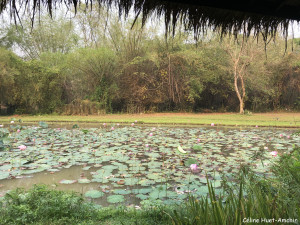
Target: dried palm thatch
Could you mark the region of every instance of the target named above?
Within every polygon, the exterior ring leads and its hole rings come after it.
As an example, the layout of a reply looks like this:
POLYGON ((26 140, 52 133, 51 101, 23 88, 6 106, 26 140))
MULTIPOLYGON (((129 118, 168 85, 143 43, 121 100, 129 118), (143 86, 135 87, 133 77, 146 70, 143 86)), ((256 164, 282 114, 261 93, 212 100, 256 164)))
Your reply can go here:
POLYGON ((250 35, 258 36, 261 33, 266 40, 269 36, 274 37, 279 29, 286 37, 289 24, 295 20, 300 20, 300 0, 251 0, 247 1, 227 0, 228 1, 220 0, 81 0, 0 0, 0 14, 6 7, 15 19, 18 19, 20 10, 28 9, 32 15, 32 19, 34 22, 34 16, 40 11, 42 6, 46 6, 48 11, 52 16, 52 11, 64 3, 68 8, 74 7, 76 12, 77 7, 82 3, 88 6, 98 3, 101 6, 105 6, 109 8, 112 6, 118 6, 120 14, 128 15, 131 8, 133 8, 136 16, 142 15, 142 19, 143 23, 153 14, 159 17, 164 17, 165 24, 168 32, 173 30, 179 22, 184 25, 186 29, 194 31, 195 36, 209 29, 220 32, 221 35, 228 34, 232 34, 236 36, 241 33, 246 37, 250 35))

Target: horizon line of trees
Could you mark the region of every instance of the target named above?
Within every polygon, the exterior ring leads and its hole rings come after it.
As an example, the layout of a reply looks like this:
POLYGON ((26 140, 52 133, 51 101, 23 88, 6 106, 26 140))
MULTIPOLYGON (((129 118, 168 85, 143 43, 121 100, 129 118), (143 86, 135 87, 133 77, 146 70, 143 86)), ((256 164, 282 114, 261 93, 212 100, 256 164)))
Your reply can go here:
POLYGON ((203 112, 237 112, 244 113, 245 111, 262 112, 276 110, 300 110, 300 43, 298 39, 288 41, 294 45, 294 52, 289 49, 285 52, 285 40, 277 36, 275 42, 264 42, 261 37, 256 39, 249 37, 246 41, 242 37, 236 41, 231 37, 224 37, 220 43, 218 34, 210 33, 195 41, 191 34, 177 30, 175 36, 166 38, 157 33, 158 24, 141 28, 139 19, 131 29, 132 21, 119 21, 119 18, 112 15, 105 15, 105 10, 95 10, 88 15, 79 11, 75 19, 71 21, 61 17, 51 19, 42 17, 40 22, 32 27, 29 20, 21 27, 13 25, 0 28, 0 89, 1 114, 33 114, 40 113, 91 114, 125 112, 130 113, 174 111, 203 112), (22 53, 22 57, 16 55, 13 51, 22 53))

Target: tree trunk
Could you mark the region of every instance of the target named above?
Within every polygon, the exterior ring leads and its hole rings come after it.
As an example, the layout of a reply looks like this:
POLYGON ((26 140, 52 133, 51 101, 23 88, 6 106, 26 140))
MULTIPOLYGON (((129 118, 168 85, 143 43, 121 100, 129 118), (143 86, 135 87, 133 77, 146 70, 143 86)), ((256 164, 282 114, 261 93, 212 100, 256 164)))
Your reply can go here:
POLYGON ((240 114, 244 114, 244 102, 243 101, 244 100, 240 101, 240 114))
MULTIPOLYGON (((234 73, 234 88, 240 103, 240 114, 243 114, 244 112, 244 95, 245 97, 244 87, 242 87, 243 91, 243 98, 241 95, 238 88, 238 76, 236 70, 234 73)), ((243 84, 243 80, 242 79, 242 84, 243 84)), ((241 77, 239 78, 243 79, 241 77)))

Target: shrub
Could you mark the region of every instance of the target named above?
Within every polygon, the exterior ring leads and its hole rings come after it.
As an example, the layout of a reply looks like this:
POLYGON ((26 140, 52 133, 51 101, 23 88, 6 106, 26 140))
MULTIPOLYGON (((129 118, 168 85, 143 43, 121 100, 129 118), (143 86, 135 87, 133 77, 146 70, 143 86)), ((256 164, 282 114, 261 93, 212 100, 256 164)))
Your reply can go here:
POLYGON ((91 222, 97 218, 97 209, 88 203, 85 203, 83 197, 74 193, 55 190, 51 190, 44 185, 36 185, 26 193, 24 189, 16 189, 6 194, 3 201, 2 200, 0 215, 0 224, 45 224, 42 222, 47 222, 47 224, 78 224, 83 221, 87 224, 89 221, 91 222))

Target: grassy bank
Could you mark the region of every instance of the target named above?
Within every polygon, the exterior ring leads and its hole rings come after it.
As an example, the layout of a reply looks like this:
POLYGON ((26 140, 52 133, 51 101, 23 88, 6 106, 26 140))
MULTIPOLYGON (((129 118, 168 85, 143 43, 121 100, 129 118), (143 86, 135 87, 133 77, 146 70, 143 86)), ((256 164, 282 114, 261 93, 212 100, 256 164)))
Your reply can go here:
POLYGON ((10 122, 11 118, 22 119, 23 122, 36 122, 40 121, 55 122, 93 122, 104 123, 102 122, 111 123, 131 123, 135 121, 139 123, 152 124, 160 124, 205 125, 209 125, 213 123, 217 126, 221 125, 232 126, 255 126, 290 127, 300 127, 300 113, 257 113, 249 115, 243 115, 232 113, 213 113, 209 114, 181 113, 156 113, 152 114, 114 114, 100 115, 78 116, 50 115, 33 116, 25 115, 3 116, 0 117, 0 123, 6 123, 10 122))

